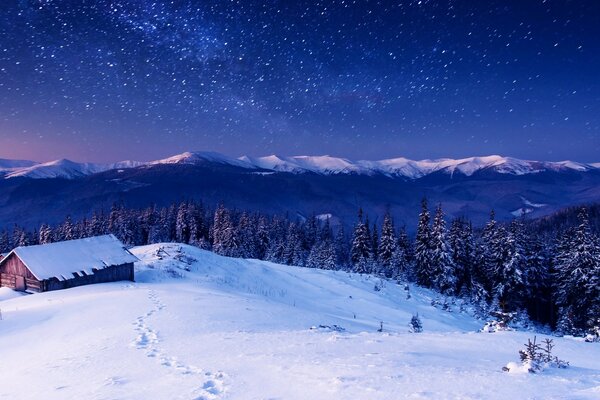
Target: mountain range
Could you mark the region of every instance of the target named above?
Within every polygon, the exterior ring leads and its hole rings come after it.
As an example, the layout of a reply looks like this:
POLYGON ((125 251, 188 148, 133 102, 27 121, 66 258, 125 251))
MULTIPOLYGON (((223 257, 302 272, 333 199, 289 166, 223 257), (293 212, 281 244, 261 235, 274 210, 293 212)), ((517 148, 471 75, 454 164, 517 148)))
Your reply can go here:
POLYGON ((379 174, 395 178, 418 179, 440 171, 450 175, 459 174, 467 176, 486 170, 504 174, 521 175, 551 171, 577 171, 582 172, 600 169, 600 163, 587 164, 571 161, 552 162, 524 160, 496 155, 458 159, 445 158, 430 160, 412 160, 403 157, 373 161, 364 160, 356 161, 330 156, 300 156, 284 157, 273 155, 262 157, 243 156, 238 158, 232 158, 215 152, 186 152, 167 158, 149 162, 125 161, 109 164, 87 163, 79 163, 64 159, 41 163, 30 161, 0 159, 0 172, 6 179, 20 177, 37 179, 56 178, 76 179, 80 177, 110 170, 167 164, 197 164, 211 162, 229 165, 251 170, 262 170, 275 172, 302 173, 313 173, 325 175, 344 174, 371 175, 379 174))
POLYGON ((415 160, 400 158, 372 161, 357 161, 327 156, 303 156, 287 157, 275 156, 234 158, 211 152, 187 152, 164 159, 147 162, 126 161, 110 164, 79 163, 63 159, 45 163, 28 161, 0 160, 0 228, 17 224, 35 226, 43 222, 57 223, 67 215, 74 217, 88 216, 95 210, 108 210, 115 201, 131 207, 146 207, 152 204, 164 205, 185 199, 201 199, 210 206, 222 202, 231 207, 274 213, 287 213, 302 218, 312 215, 330 215, 335 223, 353 224, 359 206, 375 221, 387 211, 391 212, 399 225, 406 224, 409 230, 414 229, 422 198, 427 196, 432 206, 442 202, 445 212, 451 217, 466 216, 476 224, 485 223, 492 208, 499 219, 506 220, 525 214, 531 217, 547 215, 566 206, 600 201, 600 164, 589 164, 570 161, 555 162, 522 160, 510 157, 492 156, 457 159, 415 160))

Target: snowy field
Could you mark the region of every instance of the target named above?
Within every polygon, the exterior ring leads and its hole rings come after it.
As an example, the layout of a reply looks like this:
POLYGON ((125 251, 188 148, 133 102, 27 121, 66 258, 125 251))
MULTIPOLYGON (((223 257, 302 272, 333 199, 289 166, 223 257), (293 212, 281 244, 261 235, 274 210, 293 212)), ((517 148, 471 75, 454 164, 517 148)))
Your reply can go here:
POLYGON ((158 254, 159 244, 132 249, 142 261, 136 265, 136 283, 123 282, 95 285, 34 295, 23 295, 0 288, 0 399, 342 399, 600 399, 600 346, 569 338, 555 338, 555 354, 571 363, 568 369, 547 370, 539 374, 508 374, 500 369, 509 362, 518 360, 518 351, 533 333, 521 332, 477 333, 482 324, 454 307, 451 313, 430 306, 432 292, 412 288, 409 300, 403 287, 370 277, 276 265, 267 262, 224 258, 192 247, 169 244, 158 254), (413 313, 420 313, 425 331, 419 334, 409 333, 407 325, 413 313), (317 326, 342 327, 343 332, 317 326), (382 320, 384 332, 377 332, 382 320))

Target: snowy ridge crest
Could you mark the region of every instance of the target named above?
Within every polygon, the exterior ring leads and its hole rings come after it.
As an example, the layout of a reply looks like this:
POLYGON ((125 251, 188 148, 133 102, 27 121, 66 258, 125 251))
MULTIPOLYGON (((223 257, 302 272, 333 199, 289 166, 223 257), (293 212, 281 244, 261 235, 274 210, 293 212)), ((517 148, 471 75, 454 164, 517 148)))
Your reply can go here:
POLYGON ((365 160, 353 161, 348 159, 325 155, 321 156, 295 156, 287 157, 275 155, 260 157, 243 156, 238 158, 232 158, 216 152, 186 152, 174 156, 150 162, 125 161, 112 164, 79 163, 64 159, 41 164, 25 161, 0 160, 0 171, 4 173, 6 178, 26 177, 35 179, 56 178, 73 179, 109 170, 164 165, 193 165, 214 164, 234 166, 240 168, 266 170, 272 172, 281 172, 298 174, 311 173, 326 175, 352 174, 361 175, 382 175, 395 178, 399 177, 414 180, 439 172, 452 176, 456 174, 470 176, 481 171, 489 171, 502 174, 519 175, 533 174, 547 171, 560 172, 583 172, 600 169, 600 163, 588 164, 571 161, 556 162, 524 160, 496 155, 458 159, 445 158, 437 159, 413 160, 401 157, 373 161, 365 160))

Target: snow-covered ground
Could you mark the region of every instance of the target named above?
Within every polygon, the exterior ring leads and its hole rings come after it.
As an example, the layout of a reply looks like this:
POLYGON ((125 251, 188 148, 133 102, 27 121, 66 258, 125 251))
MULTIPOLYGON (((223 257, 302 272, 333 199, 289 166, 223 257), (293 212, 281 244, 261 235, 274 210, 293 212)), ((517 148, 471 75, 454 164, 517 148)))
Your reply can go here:
POLYGON ((566 338, 556 338, 556 355, 571 362, 569 369, 547 370, 540 374, 508 374, 500 369, 509 362, 518 360, 517 352, 533 333, 522 332, 477 333, 482 324, 464 313, 443 311, 430 305, 432 292, 412 288, 409 300, 403 287, 370 277, 284 266, 253 260, 228 259, 188 246, 165 244, 161 253, 159 244, 132 249, 142 261, 136 266, 136 281, 94 285, 47 293, 22 296, 5 289, 0 290, 0 398, 5 399, 316 399, 529 399, 600 399, 600 346, 566 338), (422 334, 410 334, 407 325, 412 314, 418 312, 425 328, 422 334), (377 332, 382 320, 384 332, 377 332), (334 325, 345 329, 337 332, 334 325))

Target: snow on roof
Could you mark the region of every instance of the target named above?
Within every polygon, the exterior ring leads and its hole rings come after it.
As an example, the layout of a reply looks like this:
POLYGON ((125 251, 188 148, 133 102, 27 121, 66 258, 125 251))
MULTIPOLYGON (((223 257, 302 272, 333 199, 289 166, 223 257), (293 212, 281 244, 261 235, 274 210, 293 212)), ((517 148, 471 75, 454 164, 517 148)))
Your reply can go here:
POLYGON ((92 268, 101 269, 111 266, 124 264, 139 261, 136 257, 126 250, 123 244, 113 235, 100 236, 41 245, 18 247, 8 254, 15 253, 39 281, 55 277, 61 280, 73 279, 73 273, 84 271, 88 274, 92 274, 92 268))

